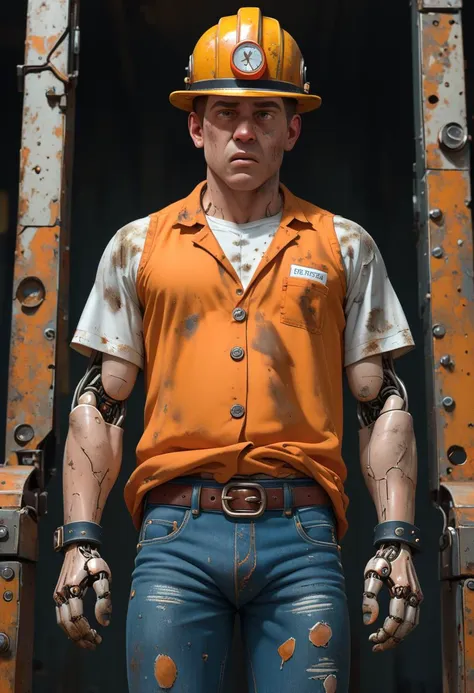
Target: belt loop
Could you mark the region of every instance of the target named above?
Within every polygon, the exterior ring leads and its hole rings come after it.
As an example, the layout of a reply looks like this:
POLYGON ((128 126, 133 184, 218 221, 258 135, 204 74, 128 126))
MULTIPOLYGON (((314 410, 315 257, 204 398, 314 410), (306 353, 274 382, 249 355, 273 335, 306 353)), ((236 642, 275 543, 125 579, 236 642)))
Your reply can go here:
POLYGON ((293 513, 293 498, 292 489, 288 483, 283 483, 284 501, 284 515, 287 517, 291 517, 293 513))
POLYGON ((191 513, 193 518, 197 518, 200 514, 200 504, 202 485, 200 484, 194 484, 193 487, 191 499, 191 513))

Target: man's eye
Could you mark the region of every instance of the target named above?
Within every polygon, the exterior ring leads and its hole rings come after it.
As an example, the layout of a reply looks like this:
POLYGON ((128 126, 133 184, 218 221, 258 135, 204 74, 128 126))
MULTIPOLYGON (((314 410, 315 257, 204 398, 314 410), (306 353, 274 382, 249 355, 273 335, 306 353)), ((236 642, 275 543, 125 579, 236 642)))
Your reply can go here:
POLYGON ((272 118, 272 113, 268 112, 258 112, 257 117, 262 120, 268 120, 272 118))
POLYGON ((222 117, 230 117, 233 115, 233 111, 229 110, 221 110, 223 111, 219 111, 218 115, 222 117))

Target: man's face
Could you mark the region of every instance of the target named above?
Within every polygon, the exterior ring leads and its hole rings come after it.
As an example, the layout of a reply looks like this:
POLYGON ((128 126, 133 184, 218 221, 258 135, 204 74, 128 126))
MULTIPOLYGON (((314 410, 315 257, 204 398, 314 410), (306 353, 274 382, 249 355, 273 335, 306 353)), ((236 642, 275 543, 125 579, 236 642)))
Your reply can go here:
POLYGON ((288 120, 283 99, 270 97, 260 98, 247 97, 238 99, 234 97, 210 96, 207 100, 204 113, 191 113, 189 117, 189 130, 195 146, 203 149, 208 167, 232 189, 237 191, 251 191, 260 187, 277 173, 282 163, 284 152, 293 148, 300 134, 301 120, 299 115, 294 115, 288 120))

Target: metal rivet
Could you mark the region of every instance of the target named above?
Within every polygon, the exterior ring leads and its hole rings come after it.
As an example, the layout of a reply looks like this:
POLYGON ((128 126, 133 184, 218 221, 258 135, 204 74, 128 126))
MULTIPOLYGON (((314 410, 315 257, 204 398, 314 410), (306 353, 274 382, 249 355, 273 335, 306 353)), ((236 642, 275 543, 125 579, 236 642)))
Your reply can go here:
POLYGON ((466 586, 469 590, 474 591, 474 580, 469 580, 466 582, 466 586))
POLYGON ((433 327, 432 331, 434 336, 438 338, 440 338, 444 337, 446 333, 446 329, 444 325, 442 324, 435 324, 433 327))
POLYGON ((41 167, 38 165, 34 167, 34 170, 36 174, 39 174, 41 171, 41 167))
POLYGON ((440 364, 445 367, 448 367, 453 365, 453 362, 451 357, 449 354, 445 354, 441 356, 440 360, 440 364))
POLYGON ((442 212, 440 208, 434 208, 430 210, 429 215, 432 220, 436 220, 441 218, 443 216, 442 212))
POLYGON ((9 602, 13 600, 13 592, 12 592, 8 590, 4 592, 3 597, 4 601, 9 602))
POLYGON ((8 581, 12 580, 15 574, 13 569, 8 566, 1 569, 1 573, 2 578, 8 581))
POLYGON ((10 642, 9 638, 4 632, 0 633, 0 652, 5 653, 7 653, 10 649, 10 642))
POLYGON ((231 358, 236 361, 240 361, 244 358, 245 352, 243 348, 241 347, 236 346, 231 349, 230 354, 231 358))
POLYGON ((397 527, 395 530, 395 534, 398 536, 402 536, 404 533, 404 529, 401 527, 397 527))
POLYGON ((51 341, 52 340, 55 338, 55 330, 51 328, 47 328, 44 332, 44 335, 46 339, 51 341))
POLYGON ((34 430, 31 425, 27 424, 20 424, 14 428, 14 437, 15 441, 19 444, 25 444, 31 441, 34 437, 34 430))
POLYGON ((440 258, 443 256, 444 252, 442 247, 438 246, 435 246, 431 252, 432 256, 436 258, 440 258))
POLYGON ((231 407, 230 412, 231 416, 234 418, 238 419, 243 417, 245 413, 245 409, 243 405, 236 404, 231 407))
POLYGON ((442 146, 452 151, 458 151, 464 148, 468 140, 468 135, 463 126, 456 122, 452 122, 445 125, 441 130, 439 134, 439 141, 442 146))
POLYGON ((386 575, 388 575, 390 571, 389 572, 389 568, 385 567, 381 569, 381 574, 385 576, 386 575))
POLYGON ((462 447, 458 445, 453 445, 449 447, 447 452, 447 456, 449 460, 452 464, 456 466, 464 464, 467 460, 467 455, 466 450, 462 447))
POLYGON ((246 319, 247 315, 246 311, 244 309, 240 308, 235 308, 232 313, 232 316, 234 320, 238 322, 242 322, 246 319))
POLYGON ((442 405, 446 410, 450 411, 454 409, 455 407, 455 402, 453 398, 449 396, 445 396, 442 400, 442 405))
POLYGON ((0 541, 6 541, 9 537, 9 532, 7 527, 3 525, 1 525, 0 528, 0 541))
POLYGON ((458 246, 462 246, 464 242, 462 239, 458 239, 457 244, 458 246))
POLYGON ((45 287, 39 278, 32 276, 30 276, 23 279, 18 286, 16 293, 16 297, 23 307, 28 308, 34 308, 39 306, 44 301, 45 295, 45 287))

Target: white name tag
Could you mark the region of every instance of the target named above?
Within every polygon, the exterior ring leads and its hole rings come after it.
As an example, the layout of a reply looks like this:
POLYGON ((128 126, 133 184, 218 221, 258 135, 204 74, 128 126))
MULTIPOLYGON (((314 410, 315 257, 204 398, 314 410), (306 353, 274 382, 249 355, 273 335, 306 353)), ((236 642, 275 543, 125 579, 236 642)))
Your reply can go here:
POLYGON ((327 273, 313 268, 310 268, 294 264, 292 264, 290 271, 290 277, 299 277, 322 283, 322 284, 326 285, 327 281, 327 273))

